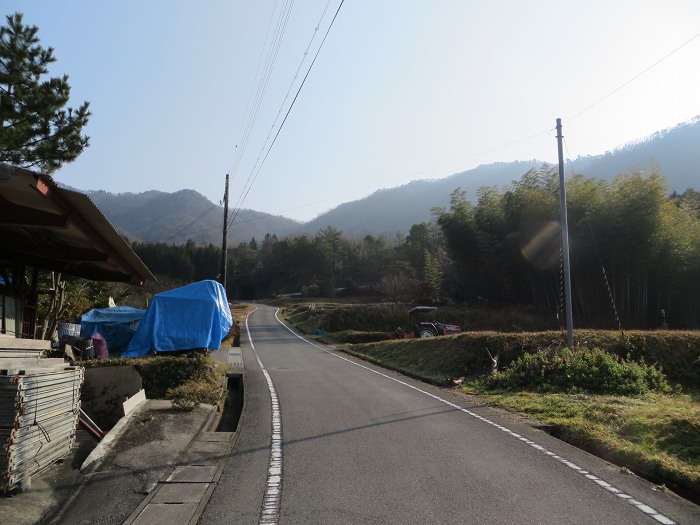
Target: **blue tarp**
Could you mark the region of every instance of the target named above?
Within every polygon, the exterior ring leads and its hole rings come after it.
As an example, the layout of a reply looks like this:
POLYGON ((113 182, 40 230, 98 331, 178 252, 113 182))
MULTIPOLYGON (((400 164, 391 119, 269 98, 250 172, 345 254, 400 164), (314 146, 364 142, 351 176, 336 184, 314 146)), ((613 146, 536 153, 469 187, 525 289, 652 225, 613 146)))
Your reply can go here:
POLYGON ((152 299, 140 324, 123 357, 138 357, 157 352, 168 352, 204 348, 216 350, 227 335, 233 323, 232 317, 228 303, 225 290, 221 284, 212 280, 205 280, 155 295, 152 299))
POLYGON ((80 325, 80 338, 89 338, 98 333, 103 337, 107 344, 108 351, 111 356, 118 356, 127 349, 129 343, 135 333, 139 322, 145 314, 145 310, 138 309, 126 306, 118 306, 110 308, 94 309, 82 315, 80 325))

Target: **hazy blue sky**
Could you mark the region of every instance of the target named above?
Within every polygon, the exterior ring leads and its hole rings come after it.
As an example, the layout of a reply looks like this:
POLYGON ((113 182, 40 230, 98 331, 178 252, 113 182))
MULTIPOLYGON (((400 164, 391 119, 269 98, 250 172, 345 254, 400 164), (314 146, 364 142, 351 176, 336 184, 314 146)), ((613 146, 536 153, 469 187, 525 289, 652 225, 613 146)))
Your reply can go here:
POLYGON ((250 188, 242 207, 306 221, 339 204, 417 179, 438 178, 491 162, 534 159, 556 162, 555 119, 563 118, 567 157, 598 154, 700 115, 700 36, 622 88, 624 84, 700 33, 700 2, 696 0, 502 0, 346 0, 305 85, 262 169, 253 168, 258 157, 267 154, 266 141, 281 108, 283 117, 341 0, 235 0, 126 0, 114 1, 60 0, 3 0, 4 14, 23 12, 26 23, 38 26, 42 44, 55 48, 54 75, 69 74, 73 107, 88 99, 93 115, 87 129, 92 145, 75 161, 54 174, 57 180, 82 190, 101 189, 117 193, 192 188, 218 204, 223 195, 225 174, 231 171, 231 206, 250 188), (265 69, 271 36, 281 11, 292 6, 269 79, 251 128, 245 126, 250 97, 257 101, 256 69, 265 69), (319 29, 297 80, 292 82, 317 25, 319 29), (602 102, 586 109, 621 86, 602 102))

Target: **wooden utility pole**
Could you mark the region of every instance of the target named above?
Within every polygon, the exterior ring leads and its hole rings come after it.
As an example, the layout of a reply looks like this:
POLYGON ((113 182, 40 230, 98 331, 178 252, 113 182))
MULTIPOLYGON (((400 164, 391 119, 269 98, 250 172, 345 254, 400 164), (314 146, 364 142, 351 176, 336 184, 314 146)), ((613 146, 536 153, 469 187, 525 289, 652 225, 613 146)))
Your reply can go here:
POLYGON ((572 350, 574 345, 573 336, 572 305, 571 292, 570 268, 569 249, 568 226, 568 219, 564 173, 564 165, 562 139, 563 139, 562 130, 561 119, 557 117, 556 122, 558 149, 559 170, 560 190, 560 203, 562 246, 564 273, 565 303, 565 311, 567 327, 567 346, 572 350))
POLYGON ((226 290, 227 256, 227 243, 228 221, 228 210, 229 188, 229 173, 226 174, 224 201, 224 212, 223 231, 222 252, 220 276, 220 282, 226 290))

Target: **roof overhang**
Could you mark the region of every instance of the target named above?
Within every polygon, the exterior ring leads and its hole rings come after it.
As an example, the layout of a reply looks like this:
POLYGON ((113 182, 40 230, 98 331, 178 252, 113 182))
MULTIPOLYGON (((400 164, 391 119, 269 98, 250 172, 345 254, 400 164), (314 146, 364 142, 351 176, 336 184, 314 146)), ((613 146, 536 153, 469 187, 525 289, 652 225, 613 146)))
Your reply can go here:
POLYGON ((154 277, 124 239, 113 227, 87 195, 59 187, 51 177, 0 163, 0 260, 20 262, 48 270, 56 271, 93 280, 121 282, 140 284, 147 280, 155 281, 154 277))

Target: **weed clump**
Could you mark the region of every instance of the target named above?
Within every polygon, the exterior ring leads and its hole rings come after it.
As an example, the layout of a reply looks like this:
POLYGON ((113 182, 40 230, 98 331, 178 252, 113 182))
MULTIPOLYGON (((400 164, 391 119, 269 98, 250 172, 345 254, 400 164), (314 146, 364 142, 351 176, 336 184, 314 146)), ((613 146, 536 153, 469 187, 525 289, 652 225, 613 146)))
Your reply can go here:
POLYGON ((208 351, 191 351, 184 353, 176 353, 172 355, 157 355, 138 358, 114 358, 103 360, 92 360, 81 362, 84 367, 133 366, 143 379, 143 388, 148 399, 173 399, 173 404, 181 408, 187 408, 190 403, 194 407, 201 403, 219 405, 218 399, 224 399, 221 391, 226 367, 210 358, 208 351))
POLYGON ((540 352, 523 354, 505 371, 489 377, 487 381, 490 387, 509 390, 518 389, 525 389, 543 392, 588 393, 635 396, 655 391, 669 393, 672 389, 662 371, 654 366, 621 358, 597 348, 572 351, 566 348, 545 350, 540 352))
POLYGON ((222 409, 222 385, 214 383, 210 381, 194 380, 190 380, 173 388, 168 389, 166 395, 166 399, 171 399, 174 407, 186 410, 191 410, 203 403, 214 405, 222 409))

